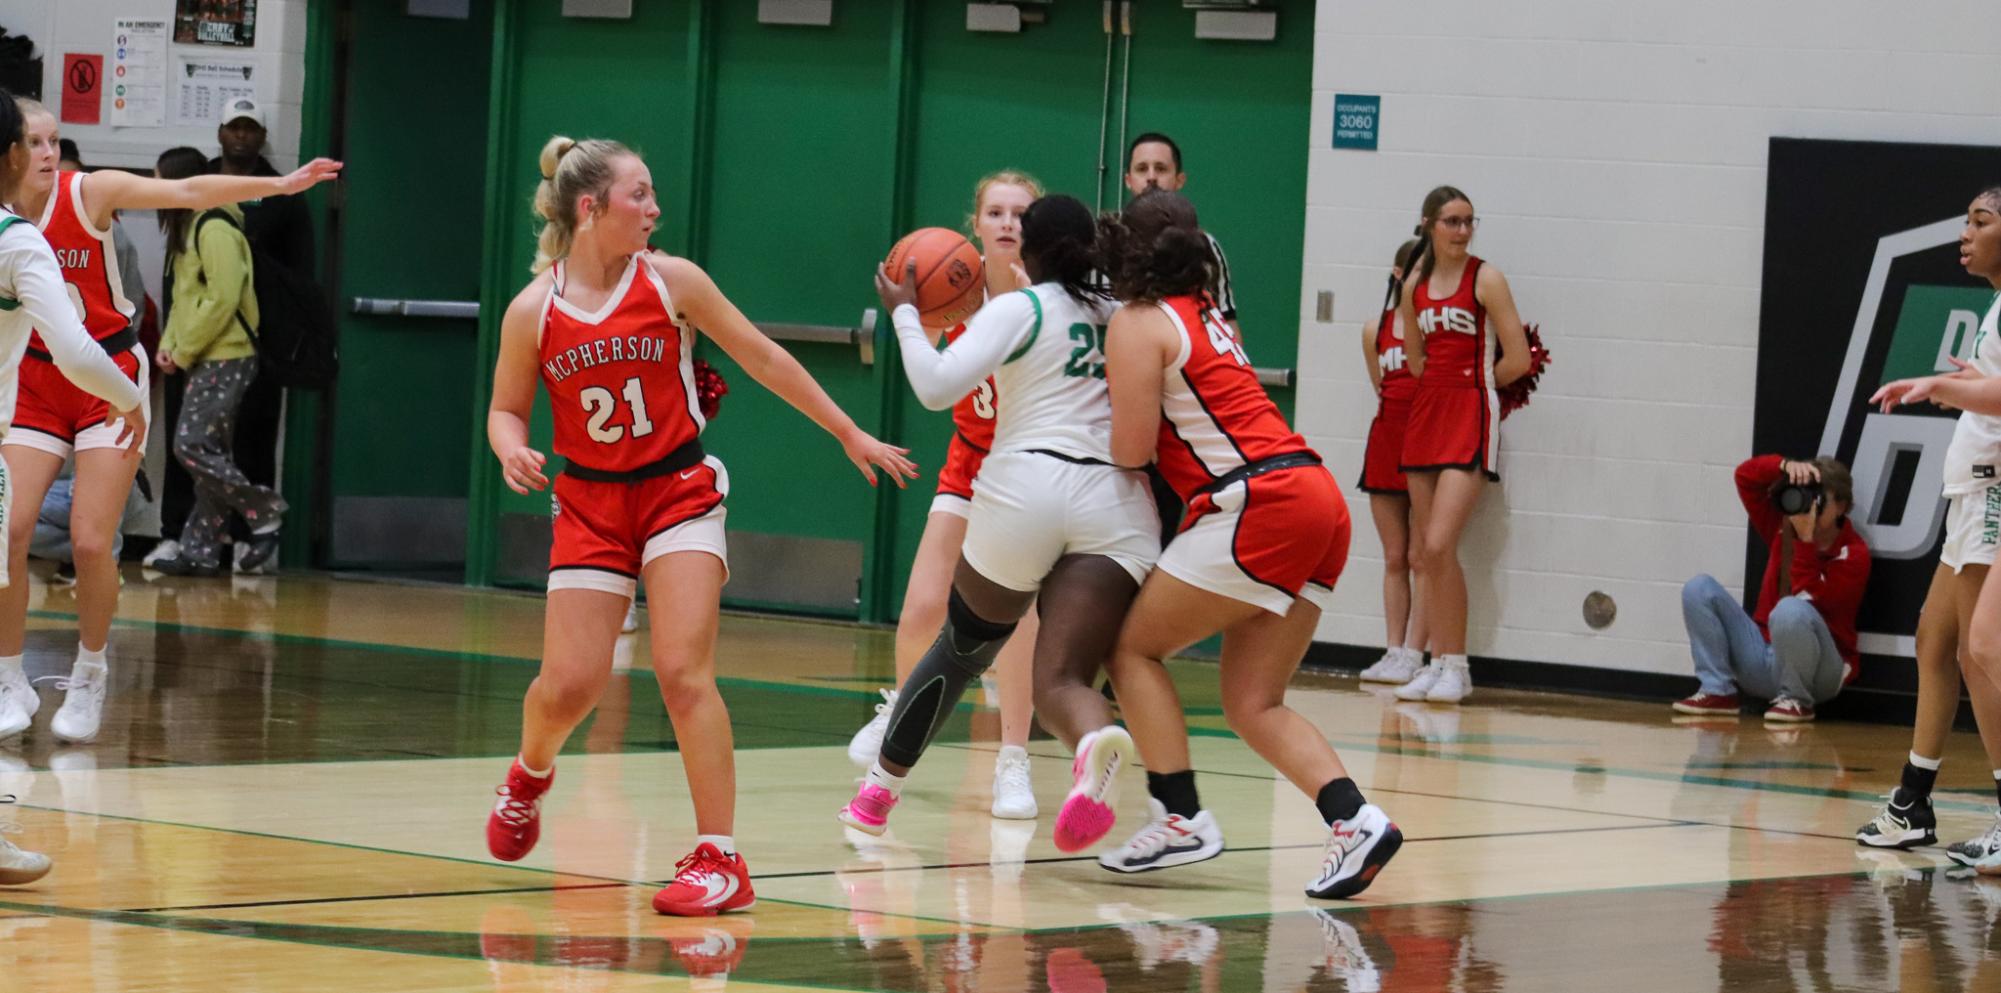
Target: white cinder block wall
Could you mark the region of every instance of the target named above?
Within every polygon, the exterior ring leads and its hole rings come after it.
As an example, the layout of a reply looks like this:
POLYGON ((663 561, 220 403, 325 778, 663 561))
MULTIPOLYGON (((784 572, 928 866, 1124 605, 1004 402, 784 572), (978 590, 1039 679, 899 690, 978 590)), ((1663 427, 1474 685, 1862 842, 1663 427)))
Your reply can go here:
POLYGON ((1414 226, 1423 194, 1442 182, 1466 189, 1483 221, 1473 249, 1507 273, 1526 320, 1541 324, 1555 361, 1532 405, 1502 429, 1502 485, 1491 489, 1462 549, 1471 591, 1470 651, 1475 655, 1653 672, 1689 671, 1677 591, 1698 570, 1741 590, 1745 531, 1730 472, 1750 452, 1768 138, 1772 136, 2001 144, 2001 65, 1993 6, 1968 0, 1832 0, 1811 6, 1719 0, 1540 0, 1532 5, 1452 0, 1417 6, 1385 0, 1321 0, 1318 8, 1299 364, 1298 423, 1346 484, 1357 524, 1353 558, 1318 640, 1380 646, 1382 553, 1364 495, 1354 489, 1374 400, 1360 355, 1359 326, 1380 307, 1389 257, 1414 226), (1331 149, 1335 93, 1382 95, 1381 146, 1376 153, 1331 149), (1582 623, 1582 598, 1596 589, 1617 599, 1618 621, 1599 633, 1582 623), (1319 290, 1335 292, 1334 323, 1313 321, 1319 290))
MULTIPOLYGON (((167 43, 169 68, 181 57, 250 61, 257 65, 256 97, 265 107, 270 159, 278 170, 297 168, 309 0, 263 0, 257 6, 258 22, 253 46, 241 47, 167 43)), ((64 53, 100 54, 107 74, 112 69, 117 17, 173 19, 175 0, 0 0, 0 24, 9 34, 32 38, 43 61, 43 101, 53 110, 59 108, 64 53)), ((178 145, 192 145, 212 155, 217 154, 217 122, 175 127, 175 87, 169 78, 165 127, 115 127, 108 125, 60 124, 61 135, 76 141, 88 165, 151 168, 160 152, 178 145)), ((109 122, 111 109, 107 99, 102 108, 103 120, 109 122)))

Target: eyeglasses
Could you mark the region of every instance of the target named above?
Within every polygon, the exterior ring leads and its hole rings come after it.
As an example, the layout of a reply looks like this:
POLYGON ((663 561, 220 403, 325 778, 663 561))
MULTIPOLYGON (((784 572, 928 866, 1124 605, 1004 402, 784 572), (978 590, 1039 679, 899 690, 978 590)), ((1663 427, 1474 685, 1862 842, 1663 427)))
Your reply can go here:
POLYGON ((1458 230, 1473 231, 1477 229, 1479 220, 1477 217, 1450 217, 1439 219, 1435 224, 1450 230, 1458 230))

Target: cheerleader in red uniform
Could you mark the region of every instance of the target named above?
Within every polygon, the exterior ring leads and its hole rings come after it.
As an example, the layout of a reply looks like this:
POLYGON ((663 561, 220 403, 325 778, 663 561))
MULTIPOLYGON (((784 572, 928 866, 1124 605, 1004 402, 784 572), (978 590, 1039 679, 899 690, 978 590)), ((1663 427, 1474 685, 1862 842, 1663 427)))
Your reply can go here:
POLYGON ((1440 186, 1425 197, 1419 233, 1422 246, 1399 308, 1406 334, 1406 362, 1417 379, 1401 464, 1409 479, 1416 549, 1413 561, 1423 594, 1435 659, 1396 692, 1401 699, 1457 703, 1472 690, 1466 655, 1467 589, 1457 550, 1466 525, 1488 481, 1498 481, 1498 428, 1501 412, 1497 389, 1528 373, 1531 363, 1525 332, 1503 273, 1468 251, 1478 223, 1470 199, 1455 187, 1440 186))
POLYGON ((1366 367, 1380 402, 1369 432, 1359 488, 1369 495, 1370 509, 1384 553, 1383 593, 1387 651, 1380 660, 1360 673, 1361 680, 1405 684, 1425 665, 1426 629, 1421 590, 1413 586, 1409 553, 1412 543, 1411 508, 1407 478, 1401 467, 1406 427, 1418 383, 1407 367, 1405 344, 1406 332, 1397 308, 1405 275, 1422 243, 1413 237, 1397 250, 1382 314, 1364 324, 1362 342, 1366 367))

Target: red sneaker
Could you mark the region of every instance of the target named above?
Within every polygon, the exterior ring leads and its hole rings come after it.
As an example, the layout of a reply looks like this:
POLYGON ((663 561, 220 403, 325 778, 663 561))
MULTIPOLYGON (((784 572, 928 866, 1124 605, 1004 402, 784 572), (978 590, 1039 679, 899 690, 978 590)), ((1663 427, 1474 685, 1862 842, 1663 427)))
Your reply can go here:
POLYGON ((1740 700, 1737 694, 1714 694, 1703 692, 1698 692, 1693 695, 1677 701, 1671 706, 1678 713, 1704 716, 1717 715, 1736 716, 1740 709, 1740 700))
POLYGON ((487 826, 487 838, 490 854, 500 861, 513 862, 525 857, 540 839, 539 809, 542 797, 553 783, 553 769, 548 777, 538 779, 528 774, 517 759, 510 767, 506 781, 496 791, 500 798, 490 815, 487 826))
POLYGON ((1812 704, 1793 698, 1782 696, 1774 701, 1764 715, 1764 719, 1769 722, 1786 723, 1804 723, 1811 722, 1816 718, 1812 704))
POLYGON ((679 916, 701 916, 746 909, 754 905, 755 897, 747 866, 740 854, 725 855, 712 844, 704 843, 677 863, 677 873, 672 883, 657 893, 652 902, 657 913, 679 916))

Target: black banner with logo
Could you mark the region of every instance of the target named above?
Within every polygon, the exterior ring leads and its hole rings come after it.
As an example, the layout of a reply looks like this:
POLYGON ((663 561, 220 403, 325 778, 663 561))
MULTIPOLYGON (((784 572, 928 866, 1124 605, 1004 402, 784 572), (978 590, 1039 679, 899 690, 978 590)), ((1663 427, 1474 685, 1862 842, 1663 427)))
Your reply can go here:
MULTIPOLYGON (((1911 636, 1936 563, 1944 518, 1940 476, 1955 414, 1930 408, 1903 408, 1887 416, 1870 410, 1866 399, 1886 380, 1950 370, 1949 355, 1965 356, 1993 290, 1959 267, 1957 243, 1969 202, 1982 190, 2001 183, 2001 147, 1773 139, 1770 146, 1753 450, 1799 458, 1831 454, 1853 468, 1857 523, 1873 549, 1873 570, 1858 625, 1865 653, 1889 651, 1881 636, 1911 636)), ((1764 571, 1765 548, 1752 536, 1745 565, 1753 586, 1764 571)))

